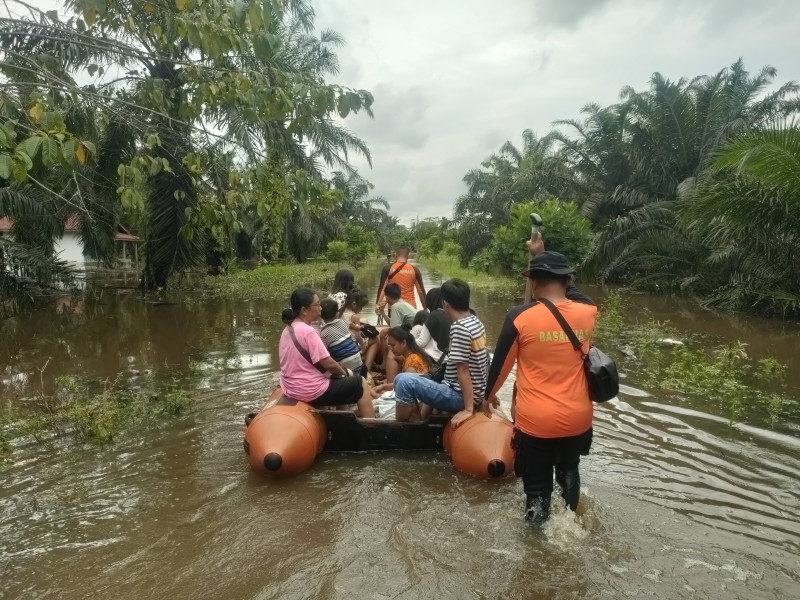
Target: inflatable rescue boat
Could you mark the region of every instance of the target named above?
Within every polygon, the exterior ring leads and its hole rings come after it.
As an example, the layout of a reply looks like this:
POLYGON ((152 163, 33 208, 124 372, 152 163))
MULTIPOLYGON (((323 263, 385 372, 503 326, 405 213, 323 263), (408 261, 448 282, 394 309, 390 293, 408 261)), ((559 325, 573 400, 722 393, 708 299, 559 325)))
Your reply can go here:
POLYGON ((511 422, 497 413, 490 418, 479 412, 455 429, 449 426, 450 416, 434 415, 423 421, 413 422, 357 417, 353 411, 316 409, 305 403, 284 398, 278 390, 261 411, 246 418, 243 444, 248 461, 254 470, 276 477, 290 476, 308 470, 321 451, 346 452, 389 450, 446 450, 456 469, 468 474, 488 479, 500 479, 513 472, 514 451, 511 447, 513 427, 511 422))

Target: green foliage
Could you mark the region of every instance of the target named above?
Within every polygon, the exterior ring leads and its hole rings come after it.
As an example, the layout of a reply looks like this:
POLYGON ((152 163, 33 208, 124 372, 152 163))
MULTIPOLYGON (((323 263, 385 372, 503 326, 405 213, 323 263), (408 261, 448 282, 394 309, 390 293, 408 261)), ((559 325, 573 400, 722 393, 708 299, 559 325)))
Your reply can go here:
POLYGON ((613 341, 621 338, 626 329, 625 312, 628 304, 620 291, 615 290, 608 294, 599 308, 598 316, 596 326, 592 336, 599 340, 613 341))
POLYGON ((111 443, 124 427, 156 418, 160 415, 178 415, 184 412, 192 402, 191 396, 175 382, 167 386, 162 396, 150 396, 144 393, 131 391, 120 384, 120 379, 105 383, 99 391, 92 391, 89 386, 80 382, 75 377, 62 376, 55 378, 56 390, 54 395, 38 394, 32 397, 15 400, 16 408, 7 405, 0 421, 0 462, 9 458, 12 450, 10 440, 16 437, 30 437, 41 443, 53 437, 73 436, 79 440, 100 445, 111 443))
POLYGON ((785 111, 793 111, 798 86, 791 82, 768 94, 763 93, 775 77, 775 70, 768 66, 751 76, 740 60, 714 75, 670 81, 657 72, 652 76, 649 89, 642 91, 625 88, 613 123, 618 133, 613 147, 608 146, 608 138, 597 139, 581 134, 591 123, 580 124, 579 137, 571 148, 570 161, 599 188, 583 208, 598 226, 596 242, 589 264, 601 278, 611 280, 635 280, 639 286, 677 288, 696 275, 707 252, 701 240, 683 227, 678 216, 678 203, 706 173, 717 149, 732 137, 767 123, 785 111), (589 162, 607 167, 599 171, 589 162), (616 159, 621 152, 623 161, 616 159), (615 158, 612 164, 606 158, 615 158))
POLYGON ((184 389, 176 387, 165 394, 163 400, 163 409, 166 414, 175 415, 182 414, 192 402, 192 398, 184 389))
POLYGON ((516 302, 515 298, 521 297, 524 289, 524 279, 520 277, 510 277, 505 275, 489 274, 482 270, 466 267, 461 267, 457 261, 452 258, 443 257, 443 253, 434 258, 425 259, 424 263, 427 268, 440 273, 447 278, 454 277, 459 278, 467 282, 473 291, 478 290, 486 290, 503 297, 507 297, 508 306, 516 302))
POLYGON ((420 259, 430 258, 434 258, 439 255, 443 247, 443 241, 437 236, 432 236, 417 243, 417 251, 420 259))
POLYGON ((105 390, 101 393, 96 395, 84 395, 73 397, 66 405, 62 414, 64 420, 74 426, 77 434, 82 438, 93 443, 104 444, 111 442, 118 430, 121 418, 121 399, 109 390, 105 390))
POLYGON ((369 197, 374 188, 373 184, 368 181, 352 170, 346 174, 338 170, 333 175, 329 183, 330 187, 336 194, 337 203, 332 212, 327 215, 343 225, 350 224, 357 225, 375 234, 374 239, 379 250, 383 253, 388 253, 408 237, 408 230, 403 226, 399 225, 396 218, 389 215, 389 204, 385 198, 378 196, 369 197))
POLYGON ((460 247, 457 242, 451 240, 446 242, 445 242, 441 251, 442 255, 453 260, 460 256, 462 251, 460 247))
POLYGON ((704 397, 708 401, 715 402, 726 412, 730 421, 735 422, 740 419, 745 397, 750 391, 733 368, 745 359, 746 355, 725 347, 718 349, 718 360, 711 360, 701 353, 693 352, 683 346, 676 350, 672 361, 665 371, 661 384, 662 388, 676 392, 704 397))
POLYGON ((758 361, 753 375, 759 380, 766 382, 778 380, 782 379, 785 375, 787 370, 787 366, 771 356, 766 358, 763 358, 758 361))
POLYGON ((497 262, 497 257, 491 248, 484 248, 472 257, 468 264, 468 268, 477 273, 489 273, 491 269, 497 262))
POLYGON ((5 428, 4 424, 0 420, 0 468, 9 460, 12 450, 10 437, 5 428))
MULTIPOLYGON (((800 276, 792 258, 800 236, 797 219, 800 135, 796 126, 782 126, 784 118, 798 116, 800 85, 791 81, 770 90, 777 71, 769 66, 751 74, 740 60, 713 75, 670 80, 654 72, 647 89, 622 88, 619 103, 604 107, 594 103, 583 106, 581 118, 558 121, 556 130, 542 139, 525 130, 523 151, 508 142, 463 178, 468 192, 455 200, 456 238, 462 247, 462 264, 467 264, 490 244, 498 252, 491 264, 508 271, 517 269, 523 259, 521 230, 510 221, 514 205, 553 196, 576 202, 594 229, 594 238, 581 272, 602 281, 621 282, 647 290, 688 292, 700 297, 704 302, 729 309, 763 310, 790 315, 800 315, 800 276)), ((572 253, 581 248, 563 252, 573 259, 572 253)), ((481 256, 473 265, 487 262, 481 256)))
POLYGON ((73 269, 64 262, 56 259, 48 249, 31 244, 14 241, 4 236, 0 238, 0 319, 34 307, 38 298, 51 291, 53 287, 60 286, 62 290, 71 288, 75 283, 73 269))
POLYGON ((351 223, 347 223, 343 229, 342 236, 347 243, 346 257, 349 263, 356 269, 367 260, 376 254, 378 246, 375 232, 367 231, 364 227, 351 223))
POLYGON ((701 266, 707 276, 691 280, 687 287, 707 297, 708 303, 730 309, 738 309, 756 307, 776 312, 800 314, 800 276, 795 255, 800 239, 800 147, 800 130, 793 126, 754 132, 734 139, 718 150, 708 178, 680 204, 681 224, 708 249, 701 266))
POLYGON ((769 356, 754 363, 748 355, 745 344, 738 342, 717 346, 709 352, 691 348, 689 344, 672 342, 678 334, 671 324, 650 320, 626 330, 622 337, 627 342, 631 357, 624 359, 626 368, 638 372, 646 386, 656 390, 677 402, 683 402, 687 396, 695 403, 705 405, 710 412, 724 415, 733 423, 745 418, 761 421, 766 417, 767 424, 774 426, 790 408, 800 408, 796 400, 777 390, 785 373, 785 366, 769 356))
POLYGON ((573 265, 579 265, 590 251, 593 236, 590 221, 580 214, 576 204, 562 201, 556 198, 549 198, 541 202, 516 204, 512 209, 510 223, 496 228, 493 232, 490 250, 490 266, 507 273, 519 273, 527 266, 528 258, 525 242, 530 238, 531 224, 529 215, 536 211, 542 218, 543 224, 540 230, 547 250, 559 252, 565 255, 573 265))
POLYGON ((668 321, 663 322, 651 319, 643 323, 639 323, 635 325, 630 335, 630 344, 636 355, 641 356, 644 361, 650 358, 657 358, 662 352, 665 346, 660 340, 669 339, 673 339, 677 336, 677 332, 673 325, 668 321))
POLYGON ((451 244, 450 248, 452 252, 452 245, 457 243, 453 240, 454 234, 452 227, 452 222, 448 219, 443 217, 441 218, 428 218, 424 220, 415 222, 412 231, 414 237, 414 241, 411 245, 418 253, 421 258, 432 258, 442 253, 446 245, 451 244))
POLYGON ((331 262, 339 264, 347 258, 349 247, 348 242, 341 240, 334 240, 329 242, 326 251, 326 258, 331 262))
POLYGON ((219 297, 233 299, 248 299, 255 298, 279 300, 287 303, 290 294, 296 287, 305 286, 314 289, 326 289, 339 266, 334 263, 317 261, 300 264, 276 265, 267 265, 251 270, 244 270, 225 277, 205 277, 201 282, 199 294, 191 295, 197 302, 209 297, 219 297))
MULTIPOLYGON (((137 224, 146 241, 144 283, 148 288, 165 286, 169 274, 199 265, 205 255, 219 262, 242 244, 254 255, 272 255, 292 242, 283 238, 287 222, 307 231, 308 218, 327 208, 323 166, 348 167, 348 155, 359 154, 371 160, 367 146, 335 120, 361 111, 371 115, 372 94, 327 83, 326 77, 339 71, 334 49, 343 43, 340 35, 327 31, 313 37, 313 10, 305 0, 250 0, 240 3, 223 0, 130 3, 113 0, 71 0, 64 16, 23 3, 0 26, 1 72, 7 84, 0 99, 0 178, 22 185, 31 183, 46 193, 53 215, 79 211, 90 250, 105 259, 113 253, 113 234, 121 212, 137 224), (104 76, 108 70, 120 75, 110 83, 104 76)), ((295 248, 302 247, 308 236, 295 235, 295 248)))
POLYGON ((454 207, 455 220, 458 227, 457 240, 462 247, 462 263, 466 264, 481 250, 489 245, 491 233, 496 227, 508 223, 512 207, 517 203, 544 198, 548 195, 562 196, 566 190, 565 184, 569 181, 569 172, 556 150, 553 136, 539 138, 530 130, 525 130, 522 134, 523 145, 521 150, 508 141, 500 149, 482 162, 481 169, 474 169, 465 174, 463 180, 467 187, 467 193, 456 199, 454 207))

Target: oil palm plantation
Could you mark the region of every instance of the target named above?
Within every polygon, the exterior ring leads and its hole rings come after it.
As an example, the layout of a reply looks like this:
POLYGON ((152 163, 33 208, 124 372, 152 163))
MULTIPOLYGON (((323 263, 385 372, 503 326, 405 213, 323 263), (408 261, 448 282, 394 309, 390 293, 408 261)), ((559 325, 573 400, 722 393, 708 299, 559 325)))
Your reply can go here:
POLYGON ((680 205, 681 223, 691 235, 701 240, 708 249, 701 270, 706 276, 692 281, 692 287, 707 297, 710 303, 727 308, 740 309, 759 308, 800 315, 800 271, 797 267, 796 253, 800 242, 800 129, 793 125, 754 131, 732 139, 715 154, 709 175, 680 205))
MULTIPOLYGON (((624 144, 624 160, 614 159, 619 166, 617 181, 609 178, 607 186, 590 197, 589 213, 600 225, 594 251, 588 263, 603 279, 628 280, 671 286, 684 284, 707 251, 702 242, 681 226, 676 209, 677 201, 689 192, 710 166, 716 151, 728 140, 737 135, 763 125, 783 112, 798 87, 793 83, 785 84, 772 93, 763 94, 776 75, 774 68, 765 67, 753 76, 749 74, 740 60, 715 75, 671 81, 657 73, 652 76, 649 90, 640 93, 628 87, 622 91, 622 104, 616 110, 626 118, 621 140, 624 144)), ((597 152, 583 146, 589 156, 597 152)))
POLYGON ((492 229, 509 221, 512 206, 517 203, 561 193, 571 184, 571 176, 560 156, 554 150, 555 139, 549 136, 539 138, 531 129, 522 132, 522 150, 509 141, 505 142, 498 151, 482 162, 481 169, 473 169, 466 173, 463 179, 468 191, 456 200, 454 206, 454 219, 458 226, 459 238, 463 251, 462 260, 466 262, 480 250, 488 246, 491 240, 492 229))

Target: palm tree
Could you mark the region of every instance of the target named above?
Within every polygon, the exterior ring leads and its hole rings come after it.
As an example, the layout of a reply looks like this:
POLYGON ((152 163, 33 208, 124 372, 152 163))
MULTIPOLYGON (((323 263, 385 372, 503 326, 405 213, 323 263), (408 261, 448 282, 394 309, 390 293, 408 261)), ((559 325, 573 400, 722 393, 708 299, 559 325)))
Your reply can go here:
MULTIPOLYGON (((59 94, 96 103, 96 120, 115 121, 132 133, 135 155, 123 169, 128 183, 123 183, 123 202, 144 212, 145 268, 143 283, 146 287, 163 287, 170 273, 197 265, 202 259, 206 230, 210 226, 198 201, 198 187, 206 175, 204 167, 220 138, 250 162, 289 165, 319 179, 321 164, 345 165, 349 152, 360 152, 370 158, 364 143, 332 120, 331 113, 370 112, 371 94, 324 84, 324 76, 336 72, 336 57, 332 50, 342 39, 327 31, 319 40, 309 34, 313 26, 313 11, 305 0, 255 2, 234 5, 226 0, 208 0, 201 7, 184 3, 132 3, 112 0, 83 11, 83 4, 70 0, 66 9, 84 16, 65 21, 31 7, 31 17, 0 19, 0 44, 8 71, 29 97, 33 89, 45 96, 59 94), (105 66, 120 69, 122 76, 99 86, 78 86, 70 75, 77 72, 93 74, 105 66), (224 136, 211 132, 209 124, 223 130, 224 136)), ((268 189, 260 196, 251 196, 257 204, 270 196, 268 189)))
POLYGON ((560 120, 553 123, 557 127, 570 127, 578 137, 571 137, 556 128, 549 136, 560 144, 560 154, 567 168, 571 171, 571 190, 564 197, 573 198, 581 204, 583 213, 590 218, 595 225, 601 225, 621 212, 607 200, 615 190, 629 179, 632 169, 628 153, 629 139, 627 108, 621 104, 603 107, 593 103, 584 106, 581 110, 585 120, 560 120))
POLYGON ((338 212, 342 219, 368 227, 379 213, 387 211, 390 207, 388 201, 382 196, 370 196, 374 185, 362 177, 355 171, 351 171, 346 174, 341 171, 335 171, 329 182, 330 187, 341 194, 341 202, 338 212))
POLYGON ((554 150, 556 139, 550 136, 540 138, 529 129, 522 132, 523 145, 521 151, 511 141, 506 141, 497 152, 491 155, 481 163, 482 169, 474 169, 466 173, 463 179, 468 191, 454 202, 454 218, 459 228, 459 240, 463 249, 462 262, 466 262, 480 250, 489 245, 492 229, 509 221, 512 206, 519 202, 540 199, 552 194, 563 193, 571 179, 562 159, 554 150))
POLYGON ((703 240, 708 249, 703 271, 708 276, 692 282, 696 289, 709 295, 711 303, 730 308, 740 308, 757 306, 800 314, 800 272, 797 268, 796 250, 800 241, 800 130, 794 125, 754 131, 730 140, 714 156, 710 177, 680 204, 681 222, 693 235, 703 240))
POLYGON ((626 118, 624 137, 627 164, 619 162, 624 180, 592 199, 591 212, 597 223, 601 215, 605 221, 596 238, 595 250, 587 263, 603 278, 617 279, 635 276, 645 282, 644 275, 663 284, 677 285, 694 269, 705 250, 700 242, 681 228, 676 211, 676 202, 691 189, 708 168, 717 149, 732 136, 756 127, 784 110, 786 98, 798 90, 798 86, 791 81, 772 93, 762 96, 763 91, 776 75, 774 68, 766 67, 751 77, 740 60, 712 77, 706 76, 673 82, 656 73, 651 79, 650 89, 642 93, 626 87, 621 93, 623 104, 619 110, 626 118))

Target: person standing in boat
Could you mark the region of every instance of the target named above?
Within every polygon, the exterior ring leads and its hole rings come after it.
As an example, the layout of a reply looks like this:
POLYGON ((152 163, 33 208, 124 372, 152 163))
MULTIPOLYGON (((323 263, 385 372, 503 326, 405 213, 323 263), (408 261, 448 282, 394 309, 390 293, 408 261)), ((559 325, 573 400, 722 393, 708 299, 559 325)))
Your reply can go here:
POLYGON ((451 420, 452 427, 456 427, 472 416, 475 410, 479 410, 484 398, 489 365, 489 354, 486 345, 486 334, 484 325, 469 308, 470 288, 466 282, 454 278, 445 282, 441 287, 443 310, 451 320, 448 359, 444 379, 441 383, 417 375, 401 374, 395 378, 394 387, 397 404, 397 420, 413 420, 427 417, 434 408, 442 411, 456 413, 451 420), (420 410, 417 401, 423 405, 420 410))
POLYGON ((405 246, 399 246, 395 252, 395 262, 383 267, 376 297, 376 312, 380 315, 386 304, 384 296, 386 286, 392 283, 399 285, 403 299, 416 309, 417 305, 415 291, 420 295, 421 308, 425 309, 425 291, 420 270, 415 266, 408 264, 409 256, 409 249, 405 246))
POLYGON ((285 396, 298 401, 306 402, 314 406, 357 404, 357 412, 360 417, 374 417, 372 390, 361 376, 341 367, 330 355, 318 333, 311 325, 321 318, 321 302, 316 293, 308 288, 298 288, 291 295, 291 313, 283 316, 287 326, 281 334, 279 343, 280 385, 285 396))
POLYGON ((525 273, 530 279, 534 302, 510 308, 498 339, 489 372, 486 411, 491 416, 489 406, 498 406, 496 394, 516 362, 516 381, 512 409, 515 428, 513 443, 516 450, 515 473, 522 478, 526 499, 525 510, 526 520, 540 526, 549 517, 554 474, 565 503, 572 511, 576 510, 580 494, 579 457, 588 454, 592 443, 593 404, 590 398, 581 354, 576 351, 554 315, 545 303, 549 301, 562 315, 582 342, 584 351, 588 351, 589 338, 595 327, 597 311, 593 301, 571 285, 572 271, 564 255, 554 252, 545 252, 542 245, 525 273))

